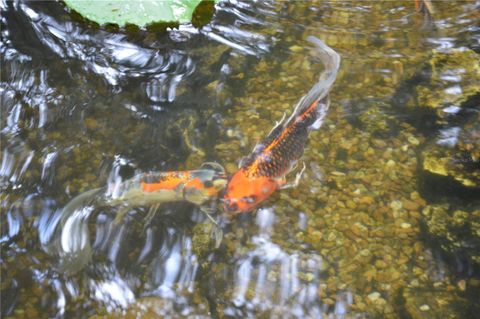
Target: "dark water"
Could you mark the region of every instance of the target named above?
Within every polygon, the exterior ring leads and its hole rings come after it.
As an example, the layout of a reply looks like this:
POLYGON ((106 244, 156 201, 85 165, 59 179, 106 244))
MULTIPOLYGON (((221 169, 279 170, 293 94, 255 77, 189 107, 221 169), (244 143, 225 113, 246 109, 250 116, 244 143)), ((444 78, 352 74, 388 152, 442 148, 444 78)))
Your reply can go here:
POLYGON ((413 1, 256 2, 244 1, 219 2, 213 20, 200 30, 188 25, 167 32, 108 30, 78 21, 59 3, 1 1, 1 39, 1 278, 2 318, 89 318, 93 316, 159 317, 438 318, 472 318, 478 313, 480 288, 480 69, 478 65, 480 48, 479 1, 434 1, 433 22, 416 12, 413 1), (121 223, 113 223, 117 208, 96 208, 88 220, 91 260, 78 259, 80 271, 69 274, 58 270, 59 253, 50 247, 61 208, 78 194, 145 171, 196 169, 205 161, 218 161, 232 174, 239 160, 249 152, 316 82, 323 67, 310 56, 309 34, 322 39, 342 56, 342 65, 331 95, 332 104, 322 129, 311 133, 303 160, 307 168, 297 189, 279 191, 253 213, 241 216, 225 227, 221 245, 216 249, 211 233, 211 224, 195 205, 180 203, 131 209, 121 223), (150 210, 157 210, 153 220, 144 219, 150 210))

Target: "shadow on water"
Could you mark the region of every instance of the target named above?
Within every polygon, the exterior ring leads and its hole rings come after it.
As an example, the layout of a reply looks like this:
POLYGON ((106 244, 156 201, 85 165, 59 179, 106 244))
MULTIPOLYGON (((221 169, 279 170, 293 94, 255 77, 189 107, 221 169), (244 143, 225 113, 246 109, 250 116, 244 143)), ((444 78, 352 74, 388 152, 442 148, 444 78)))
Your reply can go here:
POLYGON ((6 318, 182 317, 408 318, 443 317, 466 317, 476 313, 479 287, 478 231, 479 138, 478 115, 478 54, 480 30, 475 24, 479 2, 435 2, 434 29, 420 29, 424 22, 411 1, 257 2, 231 0, 218 2, 211 22, 196 21, 203 26, 183 25, 165 32, 93 26, 69 13, 61 3, 48 2, 1 1, 1 107, 0 112, 1 134, 1 315, 6 318), (310 58, 307 35, 319 37, 342 55, 342 66, 331 95, 332 104, 323 127, 310 135, 304 157, 307 169, 298 188, 279 191, 252 214, 244 215, 224 226, 222 242, 217 249, 212 224, 196 206, 184 202, 131 208, 120 223, 113 222, 120 208, 85 203, 70 228, 78 232, 71 247, 87 247, 72 258, 70 272, 60 271, 59 213, 75 196, 145 172, 194 169, 209 160, 221 163, 231 175, 241 157, 247 154, 317 81, 322 65, 310 58))

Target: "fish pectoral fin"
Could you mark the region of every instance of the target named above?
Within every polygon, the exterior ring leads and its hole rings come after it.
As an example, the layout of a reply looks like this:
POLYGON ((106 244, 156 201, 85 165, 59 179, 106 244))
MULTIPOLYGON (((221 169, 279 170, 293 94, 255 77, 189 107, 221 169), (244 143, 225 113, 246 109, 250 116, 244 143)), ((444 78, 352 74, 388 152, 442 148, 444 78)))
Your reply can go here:
POLYGON ((212 232, 215 240, 215 249, 217 249, 220 247, 223 237, 223 230, 219 226, 215 226, 212 232))
POLYGON ((282 189, 286 186, 284 185, 288 185, 287 181, 285 177, 281 177, 283 178, 280 178, 276 180, 275 181, 278 186, 279 189, 282 189))
POLYGON ((248 156, 245 156, 241 158, 238 164, 238 168, 241 168, 242 167, 248 162, 249 158, 248 156))
POLYGON ((298 186, 301 178, 306 168, 306 166, 304 162, 303 161, 303 166, 300 172, 297 173, 293 182, 287 184, 285 179, 282 180, 283 184, 279 183, 280 189, 294 188, 298 186))
POLYGON ((200 209, 200 211, 204 213, 210 220, 211 221, 218 227, 218 223, 215 220, 212 215, 214 212, 215 211, 211 208, 205 206, 201 206, 200 209))
POLYGON ((157 204, 150 207, 149 207, 147 215, 144 220, 144 224, 143 227, 144 231, 146 231, 150 225, 158 210, 160 206, 160 204, 157 204))
POLYGON ((290 171, 293 171, 297 169, 298 165, 298 161, 294 161, 290 164, 291 166, 290 171))
POLYGON ((219 224, 217 222, 213 217, 212 214, 214 213, 214 209, 210 207, 202 206, 201 205, 200 209, 214 225, 214 226, 211 233, 211 238, 213 238, 215 242, 215 249, 217 249, 220 247, 223 237, 223 231, 219 224))

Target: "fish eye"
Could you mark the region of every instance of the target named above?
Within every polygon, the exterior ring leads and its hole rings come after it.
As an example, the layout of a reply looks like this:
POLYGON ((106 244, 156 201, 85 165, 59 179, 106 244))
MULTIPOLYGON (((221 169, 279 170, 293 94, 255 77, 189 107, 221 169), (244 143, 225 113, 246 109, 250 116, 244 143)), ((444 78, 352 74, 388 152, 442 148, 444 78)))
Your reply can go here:
POLYGON ((249 195, 251 196, 246 196, 242 198, 242 201, 250 204, 254 203, 257 199, 257 196, 255 195, 249 195))

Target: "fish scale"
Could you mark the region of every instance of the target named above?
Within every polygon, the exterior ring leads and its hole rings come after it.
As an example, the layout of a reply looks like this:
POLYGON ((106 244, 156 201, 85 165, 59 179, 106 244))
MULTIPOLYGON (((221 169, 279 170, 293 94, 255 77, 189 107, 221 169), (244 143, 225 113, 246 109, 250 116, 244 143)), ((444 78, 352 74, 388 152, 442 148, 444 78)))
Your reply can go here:
MULTIPOLYGON (((273 178, 278 178, 285 174, 290 168, 293 162, 297 161, 303 155, 304 149, 308 136, 310 126, 316 121, 316 116, 317 102, 313 102, 315 103, 305 111, 307 112, 301 114, 288 124, 281 130, 274 130, 266 139, 264 143, 265 147, 261 148, 259 152, 255 154, 243 165, 241 169, 245 170, 250 177, 263 176, 273 178)), ((323 103, 325 106, 328 98, 323 98, 325 99, 317 104, 323 103)))

